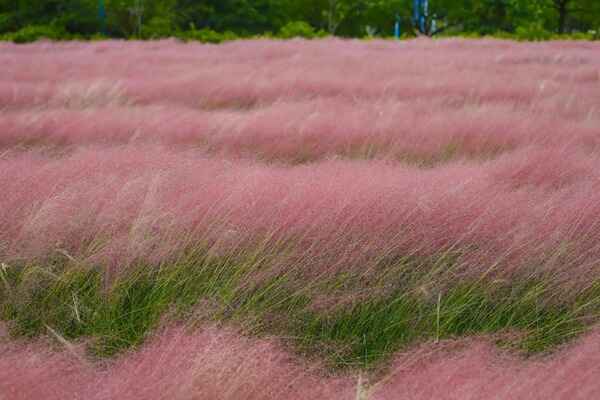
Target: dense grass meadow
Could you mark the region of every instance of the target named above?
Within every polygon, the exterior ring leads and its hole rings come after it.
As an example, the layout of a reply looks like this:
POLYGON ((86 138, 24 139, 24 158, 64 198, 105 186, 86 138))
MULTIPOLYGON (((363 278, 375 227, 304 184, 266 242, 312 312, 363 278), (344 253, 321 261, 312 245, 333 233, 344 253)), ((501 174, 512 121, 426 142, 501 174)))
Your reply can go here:
POLYGON ((402 41, 298 40, 248 40, 210 46, 176 41, 0 44, 0 400, 59 399, 175 399, 350 399, 354 400, 423 399, 600 399, 600 180, 600 42, 517 43, 508 41, 455 39, 402 41))

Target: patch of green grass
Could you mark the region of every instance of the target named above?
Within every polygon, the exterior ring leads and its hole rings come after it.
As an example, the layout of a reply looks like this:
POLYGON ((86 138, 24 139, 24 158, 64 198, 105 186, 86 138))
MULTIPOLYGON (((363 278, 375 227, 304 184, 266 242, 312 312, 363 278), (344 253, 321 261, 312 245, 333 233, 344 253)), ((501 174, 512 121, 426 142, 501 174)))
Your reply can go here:
MULTIPOLYGON (((388 286, 393 277, 386 274, 386 279, 374 279, 368 295, 322 309, 318 308, 319 296, 353 294, 357 284, 356 276, 346 273, 327 280, 303 281, 302 274, 287 273, 270 275, 268 279, 256 280, 253 274, 265 260, 238 260, 201 255, 172 265, 152 268, 141 266, 119 276, 108 288, 99 269, 55 263, 44 266, 11 267, 0 271, 0 318, 8 322, 12 333, 17 336, 34 337, 54 331, 68 340, 91 338, 89 348, 96 356, 107 357, 141 344, 150 332, 167 319, 183 322, 210 320, 238 325, 255 335, 273 335, 283 337, 302 354, 321 357, 337 368, 372 368, 397 351, 417 342, 492 333, 520 332, 518 343, 509 343, 529 353, 545 351, 582 333, 596 318, 600 301, 600 285, 593 286, 573 299, 555 299, 549 286, 540 281, 530 281, 501 286, 485 281, 463 281, 435 292, 420 290, 427 277, 416 274, 412 279, 400 275, 407 269, 396 268, 396 287, 391 291, 388 286)), ((409 259, 394 259, 392 263, 407 263, 409 259)))
MULTIPOLYGON (((586 330, 578 307, 574 305, 539 305, 544 286, 540 284, 526 284, 516 290, 507 288, 491 291, 481 283, 462 283, 431 300, 424 300, 410 293, 398 293, 388 298, 362 303, 329 315, 309 314, 296 326, 298 335, 302 336, 301 346, 309 351, 321 346, 340 350, 331 355, 336 366, 347 366, 370 367, 397 351, 415 342, 426 340, 436 340, 473 335, 518 331, 523 334, 523 339, 516 345, 527 353, 545 351, 576 336, 586 330)), ((588 297, 588 304, 593 299, 588 297)), ((598 298, 597 292, 593 300, 598 298)))

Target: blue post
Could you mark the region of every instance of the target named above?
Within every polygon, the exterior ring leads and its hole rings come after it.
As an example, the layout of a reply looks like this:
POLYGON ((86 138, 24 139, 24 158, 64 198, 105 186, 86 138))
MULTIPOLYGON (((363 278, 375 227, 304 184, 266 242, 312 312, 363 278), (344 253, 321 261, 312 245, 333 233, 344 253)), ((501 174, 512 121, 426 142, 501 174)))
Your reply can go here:
POLYGON ((396 21, 394 31, 394 35, 396 39, 400 39, 401 33, 401 25, 400 18, 397 14, 396 19, 396 21))
POLYGON ((429 0, 413 0, 413 22, 415 27, 420 30, 421 33, 427 33, 427 20, 429 4, 429 0))
POLYGON ((105 35, 107 34, 106 25, 106 11, 105 4, 104 0, 99 0, 98 5, 98 17, 100 21, 101 31, 101 33, 105 35))
POLYGON ((420 20, 421 10, 421 0, 414 0, 413 3, 413 21, 416 27, 420 20))
POLYGON ((427 26, 426 26, 428 14, 428 9, 429 3, 428 5, 428 0, 421 0, 422 3, 421 14, 420 26, 422 34, 427 32, 427 26))

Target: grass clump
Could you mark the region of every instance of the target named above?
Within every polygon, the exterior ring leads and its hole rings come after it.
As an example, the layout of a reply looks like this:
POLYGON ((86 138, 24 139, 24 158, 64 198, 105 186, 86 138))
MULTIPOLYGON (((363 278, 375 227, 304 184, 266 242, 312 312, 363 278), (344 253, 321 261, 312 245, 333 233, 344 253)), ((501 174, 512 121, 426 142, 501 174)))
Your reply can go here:
POLYGON ((119 277, 107 287, 99 269, 61 265, 8 267, 2 270, 2 288, 0 292, 0 317, 8 323, 13 335, 33 338, 53 330, 68 340, 87 339, 92 353, 100 357, 107 357, 141 344, 150 332, 165 320, 191 322, 208 320, 242 326, 252 335, 281 337, 299 352, 307 356, 323 358, 336 368, 370 368, 389 358, 393 353, 417 342, 438 340, 473 335, 518 332, 520 340, 508 344, 530 353, 546 351, 582 333, 597 317, 600 290, 595 285, 570 301, 552 299, 553 290, 541 281, 529 281, 511 285, 495 285, 482 281, 463 281, 436 293, 423 293, 422 277, 391 290, 379 291, 381 282, 373 283, 368 297, 320 309, 317 297, 327 285, 338 291, 355 286, 351 274, 342 274, 329 282, 301 282, 301 278, 291 274, 277 275, 262 281, 255 281, 253 275, 257 267, 256 260, 246 261, 204 256, 156 268, 140 266, 119 277))
MULTIPOLYGON (((585 330, 586 326, 581 320, 581 310, 574 304, 542 305, 544 285, 540 283, 527 283, 516 289, 505 288, 492 290, 480 282, 461 284, 442 293, 432 302, 410 292, 396 293, 390 297, 370 302, 362 302, 329 315, 312 314, 297 325, 298 333, 302 332, 303 338, 301 345, 308 350, 324 346, 340 350, 332 355, 336 366, 351 366, 370 367, 394 353, 416 342, 461 337, 473 335, 518 332, 522 335, 518 343, 509 343, 528 354, 546 351, 577 336, 585 330)), ((597 303, 599 292, 577 300, 586 304, 597 303)))

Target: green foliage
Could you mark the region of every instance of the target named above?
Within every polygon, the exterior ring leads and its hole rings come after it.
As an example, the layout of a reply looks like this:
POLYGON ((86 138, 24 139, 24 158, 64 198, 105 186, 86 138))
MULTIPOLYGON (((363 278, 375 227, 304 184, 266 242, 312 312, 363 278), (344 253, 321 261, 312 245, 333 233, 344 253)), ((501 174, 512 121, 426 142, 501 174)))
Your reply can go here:
POLYGON ((174 35, 174 28, 173 21, 169 17, 161 16, 155 16, 147 22, 142 31, 142 37, 145 39, 157 39, 170 37, 174 35))
POLYGON ((552 38, 552 33, 548 31, 539 22, 535 22, 524 26, 517 27, 515 35, 518 40, 537 41, 548 40, 552 38))
MULTIPOLYGON (((596 322, 600 308, 600 285, 596 285, 572 298, 555 298, 556 290, 541 281, 516 281, 504 286, 490 281, 460 281, 445 289, 423 289, 423 283, 432 284, 441 277, 429 272, 415 273, 413 260, 400 258, 386 261, 380 272, 381 276, 366 287, 361 278, 346 273, 328 280, 307 281, 303 275, 284 271, 267 279, 257 280, 254 272, 264 273, 269 264, 261 257, 232 258, 208 256, 200 252, 175 264, 158 267, 136 267, 111 283, 106 282, 100 270, 58 262, 43 266, 12 267, 0 269, 0 319, 8 322, 12 335, 34 337, 55 331, 68 340, 88 337, 89 350, 98 356, 109 356, 138 345, 165 320, 188 322, 221 321, 243 326, 249 334, 291 337, 290 343, 299 353, 323 356, 333 367, 369 368, 416 341, 435 340, 481 334, 520 333, 520 339, 507 343, 528 352, 545 351, 582 333, 588 324, 596 322), (357 287, 361 293, 368 289, 371 296, 323 308, 318 305, 325 298, 347 298, 357 287), (379 285, 389 286, 389 282, 398 282, 396 289, 383 295, 379 285)), ((453 261, 445 259, 434 262, 434 270, 450 268, 453 261)))
MULTIPOLYGON (((272 37, 267 32, 280 32, 282 38, 320 36, 322 31, 346 37, 364 37, 367 25, 381 37, 392 35, 395 20, 400 17, 403 33, 412 36, 417 30, 412 20, 412 0, 208 0, 200 2, 193 0, 105 0, 107 20, 106 25, 98 18, 98 0, 0 0, 0 33, 19 32, 19 40, 29 41, 31 36, 68 39, 73 35, 86 38, 106 28, 109 37, 150 39, 177 36, 185 39, 216 43, 236 37, 272 37), (48 32, 34 35, 33 30, 49 26, 61 32, 48 32), (141 2, 144 6, 139 15, 131 11, 141 2), (191 24, 198 28, 185 32, 191 24)), ((600 29, 600 3, 596 0, 435 0, 430 3, 430 13, 424 35, 503 35, 507 33, 521 40, 540 40, 553 39, 556 33, 562 38, 587 39, 588 31, 600 29)), ((591 37, 599 38, 597 33, 591 37)))
POLYGON ((238 39, 238 36, 234 33, 230 31, 227 31, 223 33, 217 32, 211 29, 206 28, 198 30, 192 25, 190 30, 176 33, 176 37, 182 40, 187 41, 198 41, 203 43, 207 43, 218 44, 224 42, 238 39))
POLYGON ((16 30, 18 25, 14 14, 8 13, 0 13, 0 33, 10 32, 16 30))
POLYGON ((555 40, 574 40, 587 41, 598 40, 598 37, 592 33, 577 32, 573 32, 573 33, 558 35, 552 35, 552 39, 555 40))
POLYGON ((288 23, 280 29, 278 37, 285 39, 288 39, 298 37, 310 39, 323 36, 324 32, 317 32, 312 26, 307 23, 303 21, 294 21, 288 23))
POLYGON ((109 39, 109 37, 101 33, 96 33, 94 34, 89 36, 87 39, 91 41, 101 41, 109 39))
POLYGON ((5 35, 6 40, 11 40, 16 43, 28 43, 36 41, 40 39, 60 40, 61 39, 69 38, 69 35, 63 30, 54 26, 48 25, 40 25, 36 26, 32 25, 33 26, 27 26, 13 33, 5 35))
POLYGON ((333 354, 333 363, 338 366, 356 366, 369 367, 393 353, 419 340, 436 340, 482 334, 507 333, 518 331, 524 334, 520 342, 508 343, 530 353, 544 351, 576 336, 584 330, 584 326, 579 322, 575 308, 562 305, 542 306, 544 286, 538 283, 525 283, 515 288, 496 291, 478 283, 464 283, 453 288, 431 301, 426 301, 408 292, 398 293, 385 299, 360 303, 351 308, 329 315, 314 314, 300 323, 296 333, 303 336, 302 346, 308 348, 331 347, 342 349, 333 354))

